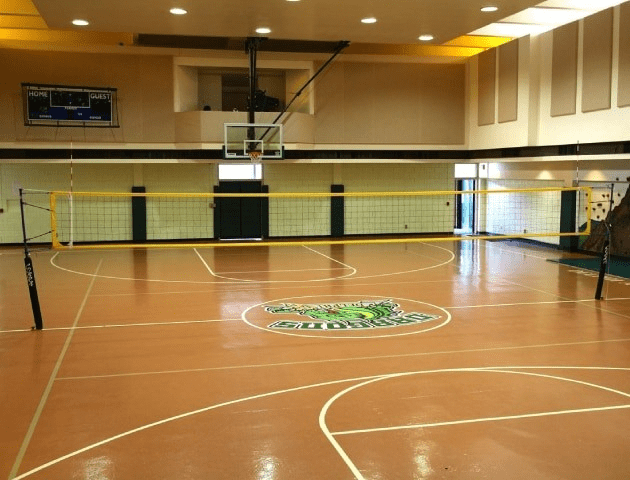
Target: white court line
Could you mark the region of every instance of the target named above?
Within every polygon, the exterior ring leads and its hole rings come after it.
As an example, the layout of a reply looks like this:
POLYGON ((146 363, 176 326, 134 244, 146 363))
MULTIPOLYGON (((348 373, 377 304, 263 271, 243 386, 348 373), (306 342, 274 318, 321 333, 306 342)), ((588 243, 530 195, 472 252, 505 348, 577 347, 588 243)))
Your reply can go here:
MULTIPOLYGON (((229 288, 231 292, 258 292, 262 290, 279 290, 286 291, 287 286, 250 285, 246 284, 234 285, 235 282, 208 282, 208 284, 212 283, 213 287, 217 286, 229 288)), ((93 297, 110 297, 125 296, 158 295, 191 294, 207 293, 217 291, 213 288, 201 290, 168 291, 152 292, 115 293, 107 294, 94 294, 93 297)), ((378 282, 362 283, 350 283, 349 285, 353 287, 366 286, 378 286, 401 285, 433 283, 452 283, 457 280, 448 279, 446 280, 429 280, 407 281, 378 282)), ((313 285, 300 284, 291 287, 297 289, 330 288, 330 285, 312 284, 313 285)), ((334 280, 331 280, 331 284, 335 286, 334 280)))
MULTIPOLYGON (((266 280, 242 279, 226 276, 213 272, 195 247, 194 250, 211 274, 215 277, 238 283, 265 284, 274 283, 300 283, 321 282, 342 279, 353 275, 357 272, 353 267, 346 265, 334 259, 309 248, 305 246, 303 247, 313 251, 345 267, 352 270, 350 273, 336 277, 332 277, 320 279, 296 280, 266 280)), ((304 271, 321 270, 319 269, 305 269, 301 270, 292 270, 295 271, 304 271)), ((267 272, 258 272, 261 273, 273 273, 276 271, 269 271, 267 272)), ((325 271, 332 270, 330 269, 320 269, 325 271)), ((245 272, 236 272, 239 273, 247 273, 245 272)), ((280 273, 282 270, 278 270, 280 273)))
MULTIPOLYGON (((219 277, 206 266, 215 278, 225 278, 227 281, 203 281, 181 280, 144 279, 129 277, 123 277, 99 275, 99 278, 129 281, 138 281, 150 283, 168 283, 191 284, 216 285, 239 284, 243 285, 248 284, 290 283, 294 285, 300 283, 310 283, 340 280, 350 276, 354 274, 321 279, 299 280, 278 280, 274 281, 252 280, 235 279, 228 277, 219 277)), ((403 271, 361 276, 352 276, 351 280, 365 279, 406 274, 437 268, 452 262, 455 258, 455 254, 446 248, 431 244, 421 244, 425 246, 446 251, 450 254, 450 258, 444 262, 426 267, 403 271)), ((84 276, 93 276, 93 274, 73 270, 59 266, 55 261, 56 257, 62 252, 57 252, 50 259, 51 265, 58 269, 66 272, 84 276)), ((68 253, 96 253, 89 250, 85 250, 80 252, 65 252, 68 253)))
POLYGON ((459 306, 455 306, 443 307, 449 309, 462 309, 481 308, 504 307, 518 306, 541 305, 555 305, 567 303, 576 303, 595 302, 598 300, 592 299, 586 299, 582 300, 558 300, 550 301, 528 302, 522 302, 499 304, 488 304, 459 306))
POLYGON ((321 409, 318 419, 320 428, 324 435, 331 444, 338 454, 354 475, 356 480, 365 480, 365 478, 331 433, 326 423, 326 415, 331 405, 338 399, 350 391, 380 380, 381 376, 349 387, 339 392, 328 400, 321 409))
MULTIPOLYGON (((232 319, 221 319, 199 320, 182 321, 162 322, 150 322, 142 323, 95 325, 76 326, 64 327, 53 327, 44 329, 48 331, 83 330, 96 329, 121 328, 132 327, 157 326, 169 326, 176 325, 197 324, 219 322, 240 321, 240 318, 236 318, 232 319)), ((0 331, 0 333, 19 332, 29 332, 33 330, 14 330, 10 331, 0 331)))
POLYGON ((319 268, 297 269, 292 269, 270 270, 259 271, 247 270, 243 271, 221 272, 217 272, 217 274, 237 274, 260 273, 275 273, 298 272, 323 271, 338 270, 345 270, 352 267, 339 267, 337 268, 319 268))
MULTIPOLYGON (((598 272, 578 266, 565 264, 559 261, 563 257, 553 258, 542 257, 515 250, 505 249, 500 247, 497 249, 501 252, 506 252, 521 255, 528 257, 539 259, 558 264, 559 265, 570 269, 568 272, 584 274, 591 277, 598 277, 598 272)), ((629 279, 606 273, 606 277, 611 281, 616 282, 624 282, 629 279)), ((630 285, 630 283, 626 283, 625 285, 630 285)), ((486 245, 490 245, 488 242, 486 245)))
POLYGON ((193 248, 193 250, 198 257, 209 272, 211 275, 217 277, 217 276, 209 266, 205 260, 200 254, 196 248, 193 248))
POLYGON ((491 417, 463 420, 407 425, 388 427, 383 427, 368 429, 350 430, 346 431, 332 432, 332 436, 338 436, 355 434, 405 430, 406 429, 416 429, 467 424, 500 421, 552 416, 569 414, 597 412, 615 410, 626 409, 630 409, 630 403, 625 405, 566 410, 542 412, 538 413, 516 415, 495 417, 491 417))
POLYGON ((465 424, 513 419, 519 419, 575 413, 580 413, 630 408, 630 405, 602 407, 527 414, 499 417, 490 417, 479 419, 472 419, 456 421, 374 428, 331 433, 326 423, 326 414, 334 402, 351 391, 361 388, 369 384, 400 377, 429 373, 476 372, 487 372, 526 375, 570 382, 592 387, 619 394, 626 397, 630 397, 628 393, 591 383, 562 377, 526 372, 514 371, 490 367, 478 369, 473 368, 449 369, 430 371, 407 372, 381 376, 351 386, 331 397, 320 411, 319 420, 320 429, 355 476, 356 480, 365 480, 359 470, 333 436, 357 433, 367 433, 389 431, 396 431, 406 429, 415 429, 440 426, 465 424))
MULTIPOLYGON (((172 280, 150 279, 141 279, 130 277, 124 277, 101 275, 97 275, 73 270, 62 267, 55 263, 56 257, 60 255, 61 252, 57 252, 51 257, 50 262, 53 267, 66 272, 89 277, 98 277, 104 279, 145 282, 152 283, 167 283, 190 284, 226 284, 231 282, 194 281, 192 280, 172 280)), ((80 254, 88 253, 92 253, 90 250, 81 250, 80 254)), ((69 253, 79 253, 79 251, 75 252, 66 252, 69 253)), ((243 283, 241 282, 233 282, 236 283, 243 283)))
POLYGON ((353 273, 356 273, 357 271, 355 268, 331 257, 320 252, 312 248, 302 244, 303 248, 304 248, 315 253, 324 257, 336 263, 341 265, 346 268, 349 269, 353 270, 353 273))
POLYGON ((623 339, 599 340, 590 341, 547 344, 473 349, 429 352, 422 352, 402 354, 383 355, 312 360, 255 364, 234 365, 217 367, 140 372, 70 377, 61 377, 56 380, 76 380, 138 376, 172 374, 196 372, 217 371, 258 368, 266 368, 292 366, 311 365, 334 363, 344 363, 360 361, 381 360, 389 360, 402 358, 421 357, 436 355, 448 355, 468 353, 482 353, 498 351, 517 350, 541 348, 552 348, 626 342, 630 342, 630 338, 623 339))
MULTIPOLYGON (((456 257, 454 253, 446 248, 436 245, 428 243, 419 243, 417 244, 446 251, 450 254, 450 258, 440 263, 429 266, 411 270, 398 272, 388 273, 369 275, 354 277, 354 279, 362 279, 382 277, 386 276, 399 275, 418 272, 441 267, 452 262, 456 257)), ((407 250, 406 253, 408 253, 412 250, 407 250)))
MULTIPOLYGON (((169 322, 154 322, 127 324, 98 325, 84 326, 77 326, 76 329, 92 329, 142 326, 155 326, 220 322, 241 321, 241 318, 234 318, 230 319, 193 320, 189 321, 169 322)), ((593 299, 585 299, 581 300, 562 300, 542 302, 529 302, 498 304, 464 305, 443 307, 448 310, 453 309, 463 309, 486 308, 537 305, 551 305, 567 303, 594 303, 600 301, 593 299)), ((21 333, 32 332, 34 329, 15 329, 13 330, 0 330, 0 334, 13 333, 21 333)), ((168 294, 207 293, 204 289, 203 291, 163 292, 159 292, 153 293, 157 295, 168 294)), ((91 296, 93 297, 124 296, 128 295, 133 296, 138 294, 131 293, 129 294, 97 294, 91 296)), ((629 301, 630 298, 611 298, 605 299, 606 302, 623 301, 629 301)), ((46 328, 47 331, 68 330, 73 327, 53 327, 51 328, 46 328)), ((600 311, 617 315, 625 318, 626 315, 608 310, 599 308, 600 311)), ((364 284, 368 286, 379 285, 389 285, 389 282, 384 284, 364 284)), ((392 285, 401 284, 406 284, 409 282, 393 282, 392 285)), ((281 287, 267 287, 264 289, 284 289, 281 287)), ((244 289, 239 291, 253 291, 259 289, 244 289)), ((147 293, 145 295, 151 295, 152 293, 147 293)))
MULTIPOLYGON (((495 417, 491 417, 440 422, 374 428, 342 431, 333 433, 333 435, 345 435, 359 433, 366 433, 412 429, 486 422, 541 417, 567 414, 603 411, 630 408, 630 404, 622 405, 553 411, 495 417)), ((630 398, 630 394, 628 393, 600 385, 573 379, 551 375, 547 375, 528 372, 513 371, 504 367, 499 368, 493 367, 482 368, 474 371, 482 372, 505 373, 538 377, 564 381, 578 384, 603 390, 630 398)), ((392 376, 388 375, 358 385, 345 390, 349 391, 372 382, 404 376, 396 374, 392 376)))
MULTIPOLYGON (((101 446, 131 435, 151 428, 223 407, 233 405, 247 401, 260 399, 283 394, 296 392, 326 386, 356 381, 375 380, 383 378, 383 374, 324 382, 259 394, 213 405, 167 418, 156 422, 150 423, 105 439, 52 460, 17 476, 12 480, 21 480, 66 460, 101 446)), ((548 367, 539 366, 533 367, 524 366, 518 367, 511 366, 504 368, 517 369, 543 368, 552 369, 573 369, 596 370, 608 370, 629 371, 630 368, 614 367, 577 367, 573 366, 565 367, 556 366, 548 367)), ((487 367, 479 368, 448 369, 429 371, 405 372, 409 375, 427 373, 454 372, 459 371, 478 371, 483 370, 487 367)), ((395 374, 401 376, 404 374, 395 374)))
MULTIPOLYGON (((535 255, 533 255, 529 253, 524 253, 523 251, 507 249, 501 247, 497 248, 490 248, 493 250, 498 250, 501 252, 507 252, 505 253, 515 254, 547 261, 551 260, 547 257, 543 257, 535 255)), ((492 245, 489 243, 485 244, 488 245, 492 245)), ((554 261, 556 260, 554 259, 550 259, 554 261)))
POLYGON ((43 464, 16 477, 11 480, 21 480, 52 466, 71 458, 101 446, 131 435, 155 427, 168 423, 213 410, 222 407, 236 404, 251 400, 259 399, 282 394, 289 393, 325 386, 348 382, 356 379, 344 379, 297 387, 255 395, 225 402, 213 405, 196 410, 177 415, 130 430, 95 443, 43 464))
MULTIPOLYGON (((524 290, 528 290, 533 291, 555 297, 564 301, 571 300, 570 298, 559 295, 551 292, 538 289, 532 287, 508 280, 503 277, 497 277, 500 281, 523 288, 524 290)), ((490 277, 491 283, 493 281, 490 277)))
MULTIPOLYGON (((33 417, 9 475, 9 479, 14 478, 18 471, 31 440, 36 427, 54 383, 64 358, 74 334, 75 329, 80 319, 97 276, 93 276, 89 284, 87 290, 74 320, 73 327, 69 332, 50 377, 33 417)), ((103 262, 102 258, 99 262, 95 272, 97 275, 103 262)))

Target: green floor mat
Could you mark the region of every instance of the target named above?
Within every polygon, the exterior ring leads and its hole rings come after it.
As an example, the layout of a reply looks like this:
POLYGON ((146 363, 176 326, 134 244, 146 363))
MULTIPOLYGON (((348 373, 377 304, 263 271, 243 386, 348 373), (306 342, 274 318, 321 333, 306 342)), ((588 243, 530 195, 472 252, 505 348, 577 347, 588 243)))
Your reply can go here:
MULTIPOLYGON (((600 267, 601 259, 600 257, 590 257, 586 258, 578 258, 566 259, 550 260, 558 263, 595 271, 599 271, 600 267)), ((610 258, 607 273, 613 275, 626 278, 630 278, 630 259, 610 258)))

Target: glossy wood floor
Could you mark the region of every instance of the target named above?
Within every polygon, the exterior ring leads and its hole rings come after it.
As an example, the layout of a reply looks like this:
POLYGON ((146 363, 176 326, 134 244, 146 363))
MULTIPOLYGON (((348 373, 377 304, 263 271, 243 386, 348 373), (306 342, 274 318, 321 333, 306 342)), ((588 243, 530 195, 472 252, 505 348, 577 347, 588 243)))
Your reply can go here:
POLYGON ((603 302, 593 300, 596 279, 591 273, 547 261, 559 252, 504 242, 418 244, 53 252, 45 250, 33 253, 45 330, 29 331, 32 321, 21 251, 0 249, 0 478, 113 480, 118 479, 386 480, 397 479, 630 479, 630 280, 608 279, 603 302))

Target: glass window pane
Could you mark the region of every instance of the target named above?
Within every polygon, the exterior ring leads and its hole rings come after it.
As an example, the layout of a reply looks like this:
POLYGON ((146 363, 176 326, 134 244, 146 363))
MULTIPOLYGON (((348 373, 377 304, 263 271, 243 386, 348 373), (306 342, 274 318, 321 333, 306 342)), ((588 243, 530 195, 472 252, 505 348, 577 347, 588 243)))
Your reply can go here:
POLYGON ((262 180, 262 164, 219 164, 219 180, 262 180))

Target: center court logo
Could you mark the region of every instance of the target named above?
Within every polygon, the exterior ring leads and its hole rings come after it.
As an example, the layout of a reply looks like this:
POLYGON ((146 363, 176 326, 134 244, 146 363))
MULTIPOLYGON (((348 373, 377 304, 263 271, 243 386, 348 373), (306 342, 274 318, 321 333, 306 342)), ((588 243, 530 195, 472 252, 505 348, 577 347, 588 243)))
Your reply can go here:
POLYGON ((356 301, 358 302, 321 304, 304 304, 286 303, 264 307, 266 311, 273 314, 293 314, 306 317, 312 320, 293 321, 285 320, 275 322, 267 327, 275 329, 333 330, 365 329, 376 328, 389 328, 422 323, 440 318, 441 316, 415 312, 406 313, 399 309, 400 305, 390 300, 373 301, 369 300, 356 301))

